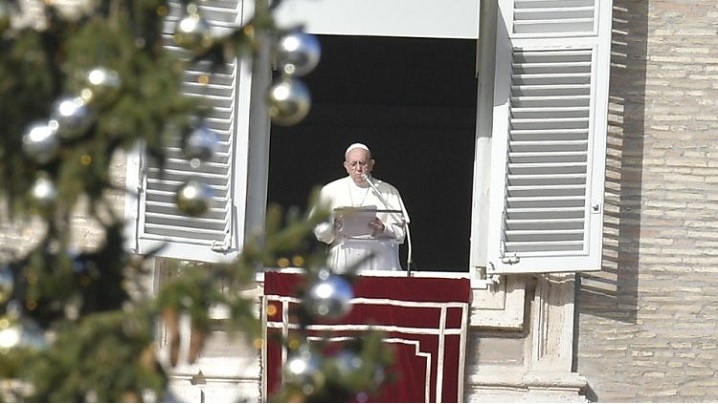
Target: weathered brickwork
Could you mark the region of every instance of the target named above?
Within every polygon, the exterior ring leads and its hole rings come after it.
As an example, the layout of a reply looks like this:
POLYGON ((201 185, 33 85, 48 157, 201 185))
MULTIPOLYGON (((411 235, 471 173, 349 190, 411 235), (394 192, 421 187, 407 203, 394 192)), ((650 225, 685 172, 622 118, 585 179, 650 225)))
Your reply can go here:
POLYGON ((602 402, 718 402, 718 2, 711 0, 694 1, 672 0, 614 0, 614 32, 606 202, 606 223, 604 272, 581 275, 576 309, 578 313, 576 371, 588 379, 587 398, 602 402))

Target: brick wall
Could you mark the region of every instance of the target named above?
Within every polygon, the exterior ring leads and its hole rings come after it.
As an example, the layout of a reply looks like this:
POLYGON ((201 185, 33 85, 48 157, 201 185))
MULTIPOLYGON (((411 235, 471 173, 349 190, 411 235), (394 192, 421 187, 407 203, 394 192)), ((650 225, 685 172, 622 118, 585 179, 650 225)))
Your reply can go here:
POLYGON ((607 179, 604 271, 581 275, 576 309, 578 313, 576 370, 589 380, 587 398, 603 402, 677 402, 718 401, 718 2, 711 0, 694 1, 614 0, 614 33, 607 179))

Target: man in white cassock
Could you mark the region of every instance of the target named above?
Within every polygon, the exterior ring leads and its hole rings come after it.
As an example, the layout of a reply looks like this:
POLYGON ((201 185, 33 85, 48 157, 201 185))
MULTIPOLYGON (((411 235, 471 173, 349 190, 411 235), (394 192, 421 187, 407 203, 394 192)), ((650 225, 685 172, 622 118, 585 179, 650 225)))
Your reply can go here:
POLYGON ((329 245, 328 265, 339 273, 351 270, 402 270, 399 258, 399 245, 403 243, 406 236, 409 217, 399 192, 394 186, 371 176, 375 162, 368 147, 361 143, 355 143, 346 148, 344 166, 348 175, 327 184, 321 189, 318 199, 318 206, 331 212, 330 221, 316 226, 314 232, 318 240, 329 245))

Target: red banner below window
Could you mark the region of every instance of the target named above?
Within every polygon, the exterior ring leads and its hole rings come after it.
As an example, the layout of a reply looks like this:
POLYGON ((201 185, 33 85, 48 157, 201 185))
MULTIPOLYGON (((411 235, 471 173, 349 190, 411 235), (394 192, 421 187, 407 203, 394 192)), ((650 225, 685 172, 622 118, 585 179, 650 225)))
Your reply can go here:
MULTIPOLYGON (((470 281, 464 278, 458 279, 418 277, 394 277, 360 276, 354 284, 353 310, 338 324, 319 324, 311 326, 310 331, 321 332, 330 331, 335 337, 350 336, 370 328, 382 330, 386 336, 384 342, 394 347, 394 368, 389 370, 396 376, 395 382, 385 385, 380 393, 369 400, 375 402, 460 402, 463 397, 464 372, 469 304, 471 294, 470 281)), ((266 272, 264 290, 266 308, 272 306, 271 316, 267 316, 267 336, 284 334, 297 325, 288 323, 290 306, 299 302, 294 293, 298 284, 302 279, 301 275, 293 273, 266 272)), ((281 387, 281 367, 286 358, 286 350, 270 336, 267 340, 265 356, 265 393, 268 398, 281 387)))

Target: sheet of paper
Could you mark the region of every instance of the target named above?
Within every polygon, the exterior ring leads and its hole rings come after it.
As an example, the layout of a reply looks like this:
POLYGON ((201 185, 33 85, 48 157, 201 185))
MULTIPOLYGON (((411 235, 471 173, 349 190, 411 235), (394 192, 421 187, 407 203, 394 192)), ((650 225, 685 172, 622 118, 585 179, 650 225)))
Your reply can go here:
POLYGON ((370 221, 376 217, 377 211, 376 206, 365 206, 360 208, 346 207, 335 208, 334 213, 339 225, 338 229, 337 229, 340 235, 347 238, 366 237, 370 237, 372 233, 372 230, 369 225, 370 221))

